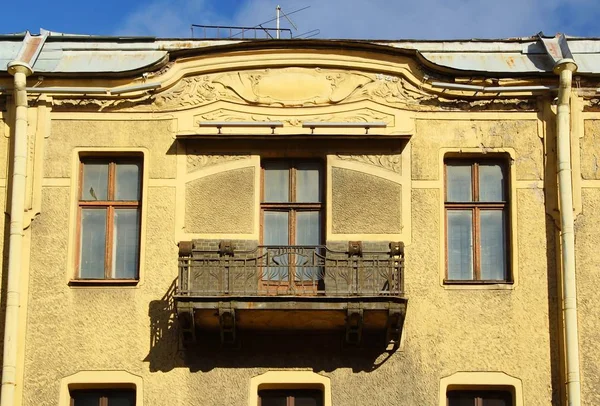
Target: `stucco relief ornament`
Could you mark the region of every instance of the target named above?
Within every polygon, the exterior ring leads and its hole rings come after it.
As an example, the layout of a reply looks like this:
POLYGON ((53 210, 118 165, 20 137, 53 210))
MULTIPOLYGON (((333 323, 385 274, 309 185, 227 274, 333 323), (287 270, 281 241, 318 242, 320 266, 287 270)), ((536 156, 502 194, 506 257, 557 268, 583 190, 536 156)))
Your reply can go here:
POLYGON ((192 151, 188 151, 187 160, 187 166, 188 172, 190 172, 208 167, 217 165, 233 161, 242 160, 250 157, 247 155, 196 155, 194 150, 190 150, 192 151))
POLYGON ((371 165, 375 166, 397 173, 401 173, 401 155, 337 155, 338 158, 343 160, 354 161, 371 165))
POLYGON ((167 107, 192 107, 207 102, 216 100, 218 96, 216 86, 210 80, 210 76, 197 76, 182 79, 180 83, 172 90, 164 94, 158 96, 155 100, 155 104, 158 108, 167 107))

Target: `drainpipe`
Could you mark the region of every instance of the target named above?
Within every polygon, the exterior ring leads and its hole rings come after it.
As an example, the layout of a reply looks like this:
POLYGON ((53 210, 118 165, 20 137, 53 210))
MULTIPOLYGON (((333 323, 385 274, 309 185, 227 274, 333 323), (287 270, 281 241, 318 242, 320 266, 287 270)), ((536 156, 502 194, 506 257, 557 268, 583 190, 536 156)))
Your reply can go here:
POLYGON ((570 103, 572 76, 577 69, 574 59, 564 58, 555 63, 554 72, 560 76, 557 112, 557 143, 559 198, 560 204, 562 271, 563 281, 563 302, 562 311, 563 315, 566 358, 566 381, 568 406, 580 406, 580 376, 576 280, 574 223, 573 206, 571 159, 570 108, 570 103))
POLYGON ((33 73, 32 68, 26 63, 19 61, 14 61, 8 64, 8 71, 14 78, 15 123, 14 134, 14 146, 10 219, 10 228, 7 294, 2 376, 0 398, 0 406, 13 406, 15 402, 16 373, 17 361, 17 344, 19 317, 20 289, 20 279, 22 256, 23 224, 25 200, 26 176, 27 134, 27 101, 26 78, 33 73))

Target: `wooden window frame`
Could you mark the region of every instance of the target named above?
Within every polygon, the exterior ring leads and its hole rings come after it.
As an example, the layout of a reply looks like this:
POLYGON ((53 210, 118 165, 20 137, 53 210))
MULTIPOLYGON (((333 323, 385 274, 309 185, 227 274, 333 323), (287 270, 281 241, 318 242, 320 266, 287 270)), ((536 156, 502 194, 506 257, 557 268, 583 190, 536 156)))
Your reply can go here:
POLYGON ((268 392, 273 395, 278 395, 281 397, 286 397, 286 406, 295 406, 295 399, 299 394, 303 394, 310 393, 314 398, 318 399, 319 403, 317 406, 323 406, 324 402, 323 391, 316 389, 292 389, 288 390, 282 389, 267 389, 265 390, 259 390, 258 395, 258 406, 262 406, 262 399, 261 392, 268 392))
POLYGON ((80 158, 79 167, 79 173, 77 209, 77 227, 76 240, 75 279, 71 282, 88 284, 101 283, 130 284, 139 282, 141 234, 141 216, 143 185, 143 156, 136 155, 102 156, 85 156, 80 158), (114 215, 115 210, 121 208, 138 209, 138 230, 139 234, 138 251, 138 267, 135 278, 116 278, 112 276, 112 271, 114 215), (81 278, 81 248, 82 214, 82 208, 91 208, 106 209, 105 251, 104 256, 104 278, 81 278), (83 193, 84 171, 85 164, 100 163, 108 165, 107 194, 107 200, 82 200, 83 193), (125 164, 139 164, 139 200, 114 200, 116 183, 116 166, 125 164))
POLYGON ((444 211, 445 277, 445 284, 486 284, 513 283, 510 255, 510 226, 511 222, 510 215, 510 190, 509 167, 506 160, 499 157, 479 157, 475 158, 444 158, 444 211), (450 279, 448 272, 448 210, 455 210, 470 211, 472 215, 472 230, 473 250, 472 255, 473 275, 472 279, 450 279), (505 249, 504 254, 506 262, 506 274, 504 279, 485 280, 481 278, 481 246, 480 215, 481 211, 502 211, 505 215, 504 227, 505 237, 505 249), (479 202, 479 168, 481 164, 500 166, 504 176, 505 200, 501 202, 479 202), (448 183, 447 168, 449 164, 467 165, 471 166, 471 193, 472 201, 466 202, 448 202, 448 183))
POLYGON ((483 403, 486 398, 492 396, 504 398, 503 400, 508 403, 509 406, 513 406, 515 404, 514 395, 510 390, 504 390, 500 389, 494 390, 489 389, 487 390, 449 390, 446 397, 447 399, 447 406, 450 406, 450 394, 455 393, 465 394, 472 397, 474 402, 472 406, 483 406, 483 403))
POLYGON ((320 239, 322 244, 325 236, 324 229, 325 222, 324 213, 325 203, 324 166, 322 160, 312 159, 266 159, 261 161, 260 224, 260 243, 263 244, 264 238, 264 215, 265 211, 279 211, 288 213, 288 245, 294 246, 296 238, 296 216, 297 212, 319 212, 321 216, 320 239), (314 163, 319 165, 320 189, 321 202, 317 203, 306 203, 296 202, 296 177, 297 165, 303 163, 314 163), (283 163, 289 168, 289 176, 288 185, 289 193, 288 202, 265 202, 265 163, 283 163))
POLYGON ((135 405, 137 401, 137 394, 135 389, 121 388, 111 388, 107 389, 83 389, 71 390, 69 394, 70 396, 70 406, 75 406, 75 401, 73 393, 99 393, 98 406, 109 406, 109 399, 111 394, 117 394, 118 392, 125 393, 129 393, 133 395, 133 405, 135 405))

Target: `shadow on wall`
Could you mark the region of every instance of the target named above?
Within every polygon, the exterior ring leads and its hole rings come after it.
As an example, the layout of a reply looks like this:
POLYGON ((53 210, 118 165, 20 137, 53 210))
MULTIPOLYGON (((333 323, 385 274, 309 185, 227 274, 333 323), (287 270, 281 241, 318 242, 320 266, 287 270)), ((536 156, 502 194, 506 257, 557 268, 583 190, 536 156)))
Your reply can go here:
POLYGON ((561 360, 560 362, 561 353, 560 349, 562 344, 559 338, 561 331, 559 320, 562 315, 559 310, 559 303, 560 299, 558 293, 559 286, 558 277, 557 254, 556 250, 558 246, 556 239, 557 233, 554 221, 548 214, 546 217, 547 265, 548 312, 550 353, 551 381, 552 385, 552 405, 562 405, 562 385, 561 360))
MULTIPOLYGON (((345 345, 344 331, 332 333, 294 332, 276 332, 242 331, 238 332, 235 347, 221 345, 219 331, 196 331, 196 343, 182 345, 173 296, 176 288, 176 280, 174 280, 161 300, 151 301, 149 306, 150 328, 150 351, 144 361, 149 363, 150 372, 167 372, 177 368, 186 368, 193 372, 201 371, 206 372, 216 368, 312 368, 315 372, 332 371, 338 368, 350 368, 355 372, 363 371, 367 372, 374 371, 390 359, 396 350, 389 350, 383 347, 384 338, 382 334, 364 333, 361 347, 345 345)), ((398 352, 395 357, 403 357, 404 353, 398 352)))
POLYGON ((173 296, 175 292, 177 278, 170 285, 164 296, 159 300, 151 301, 149 305, 150 331, 150 351, 144 361, 150 363, 150 369, 152 372, 161 371, 169 371, 176 368, 185 366, 182 356, 180 345, 179 333, 177 328, 175 306, 173 296))
MULTIPOLYGON (((283 138, 255 139, 231 138, 225 137, 200 140, 187 140, 181 144, 186 148, 188 157, 207 155, 232 156, 240 156, 254 154, 269 158, 279 158, 300 156, 305 157, 322 157, 329 154, 367 155, 371 154, 380 155, 386 155, 401 154, 408 143, 407 139, 402 139, 383 136, 370 135, 375 138, 353 139, 319 139, 317 143, 311 143, 309 150, 306 145, 312 141, 305 138, 297 139, 283 138)), ((178 141, 175 141, 166 153, 169 155, 177 153, 176 145, 178 141)))

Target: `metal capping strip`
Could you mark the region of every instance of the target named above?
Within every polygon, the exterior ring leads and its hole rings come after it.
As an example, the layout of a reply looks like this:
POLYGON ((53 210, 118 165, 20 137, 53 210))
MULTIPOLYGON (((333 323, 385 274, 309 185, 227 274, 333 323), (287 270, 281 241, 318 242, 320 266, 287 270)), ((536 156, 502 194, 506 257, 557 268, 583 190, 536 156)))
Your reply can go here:
POLYGON ((49 34, 47 32, 42 34, 38 36, 33 36, 27 31, 21 47, 15 59, 15 60, 23 62, 28 64, 32 69, 38 57, 42 50, 47 38, 49 34))

